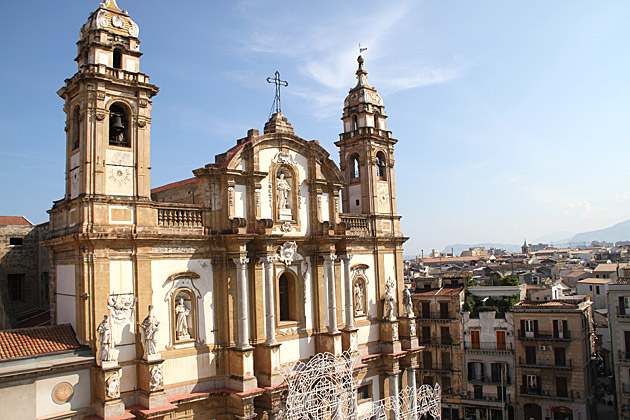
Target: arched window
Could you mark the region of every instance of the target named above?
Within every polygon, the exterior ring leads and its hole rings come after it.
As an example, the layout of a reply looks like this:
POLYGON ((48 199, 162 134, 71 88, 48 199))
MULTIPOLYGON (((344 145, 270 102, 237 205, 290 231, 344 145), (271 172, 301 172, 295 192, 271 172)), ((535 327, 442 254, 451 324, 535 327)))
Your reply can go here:
POLYGON ((79 109, 80 108, 76 107, 73 114, 72 127, 72 150, 74 150, 78 148, 80 143, 80 137, 79 114, 79 109))
POLYGON ((386 175, 386 159, 385 154, 381 151, 379 151, 376 156, 377 174, 381 179, 385 179, 386 175))
POLYGON ((109 144, 119 146, 130 147, 131 143, 130 142, 129 119, 127 114, 121 106, 115 104, 110 107, 109 126, 109 144))
POLYGON ((117 69, 121 69, 122 67, 122 53, 120 49, 116 48, 113 52, 113 68, 117 69))
POLYGON ((350 178, 360 178, 359 159, 358 155, 353 155, 350 159, 350 178))
POLYGON ((358 119, 356 115, 354 115, 352 119, 352 124, 353 122, 352 128, 355 132, 358 128, 358 119))
POLYGON ((279 315, 279 321, 296 321, 297 319, 296 298, 295 277, 287 272, 283 272, 278 279, 278 293, 279 315))

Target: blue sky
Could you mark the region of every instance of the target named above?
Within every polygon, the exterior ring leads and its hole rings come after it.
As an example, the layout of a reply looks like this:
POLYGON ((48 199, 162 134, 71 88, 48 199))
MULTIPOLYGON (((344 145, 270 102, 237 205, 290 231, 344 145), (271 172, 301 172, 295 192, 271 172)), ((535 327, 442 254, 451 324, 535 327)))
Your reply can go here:
MULTIPOLYGON (((408 242, 404 253, 413 254, 454 243, 498 242, 517 243, 558 231, 576 232, 602 228, 630 218, 630 185, 628 163, 630 152, 630 3, 625 1, 593 2, 581 1, 527 2, 505 1, 317 1, 207 1, 117 0, 140 27, 141 68, 162 91, 154 98, 152 129, 152 186, 157 186, 192 176, 191 171, 211 161, 254 127, 262 130, 273 100, 273 87, 264 81, 277 70, 291 84, 283 93, 283 111, 301 138, 318 139, 336 160, 342 101, 354 83, 358 43, 369 48, 364 54, 369 80, 384 99, 394 137, 398 139, 395 158, 398 205, 408 242)), ((75 58, 79 29, 99 1, 2 1, 1 39, 3 94, 0 103, 0 175, 5 182, 0 191, 0 214, 25 215, 34 222, 46 221, 51 202, 64 196, 64 113, 56 92, 76 70, 75 58)))

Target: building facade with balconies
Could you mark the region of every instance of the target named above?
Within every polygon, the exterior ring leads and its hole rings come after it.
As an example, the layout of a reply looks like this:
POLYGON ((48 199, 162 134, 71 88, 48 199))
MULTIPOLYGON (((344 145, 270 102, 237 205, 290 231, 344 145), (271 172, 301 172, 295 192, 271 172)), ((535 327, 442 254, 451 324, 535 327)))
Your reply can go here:
POLYGON ((592 320, 592 302, 587 297, 580 299, 554 300, 542 302, 524 301, 513 307, 513 320, 517 332, 515 340, 516 388, 516 419, 521 420, 567 419, 572 420, 588 420, 597 418, 595 413, 594 388, 594 374, 592 320))
MULTIPOLYGON (((414 310, 416 314, 417 330, 420 343, 424 348, 420 360, 417 382, 421 384, 439 383, 442 388, 442 420, 462 419, 461 397, 463 378, 463 352, 461 314, 461 310, 464 300, 464 291, 462 287, 440 287, 432 289, 420 289, 413 294, 414 310)), ((435 279, 435 284, 442 284, 441 280, 435 279)))
POLYGON ((493 311, 491 312, 480 312, 475 316, 468 312, 463 312, 462 317, 463 322, 465 381, 462 394, 462 406, 465 419, 482 419, 495 420, 514 419, 515 383, 514 356, 514 330, 511 312, 501 313, 493 311))
POLYGON ((627 420, 630 419, 630 266, 620 268, 620 276, 616 283, 609 285, 608 295, 609 309, 608 307, 609 323, 611 330, 611 339, 613 367, 616 389, 616 402, 619 419, 627 420))

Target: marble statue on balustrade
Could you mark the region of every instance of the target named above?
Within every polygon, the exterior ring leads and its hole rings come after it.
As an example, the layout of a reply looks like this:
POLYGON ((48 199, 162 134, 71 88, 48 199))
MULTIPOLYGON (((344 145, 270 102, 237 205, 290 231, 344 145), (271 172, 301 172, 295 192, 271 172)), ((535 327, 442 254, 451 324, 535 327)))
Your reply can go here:
POLYGON ((384 319, 389 320, 396 320, 395 311, 396 300, 395 297, 395 286, 394 282, 390 279, 388 279, 385 285, 386 290, 384 300, 384 319))
POLYGON ((159 359, 161 355, 157 352, 158 336, 158 327, 160 323, 154 315, 153 309, 153 305, 149 305, 147 317, 141 322, 142 338, 144 349, 144 356, 143 354, 144 360, 159 359))
POLYGON ((100 343, 99 349, 98 360, 102 366, 106 364, 116 364, 116 359, 115 350, 111 328, 109 317, 108 315, 104 315, 104 320, 97 326, 98 339, 100 343))
POLYGON ((402 293, 403 303, 405 311, 405 315, 408 317, 413 317, 413 310, 412 293, 411 289, 409 285, 408 285, 403 289, 402 293))

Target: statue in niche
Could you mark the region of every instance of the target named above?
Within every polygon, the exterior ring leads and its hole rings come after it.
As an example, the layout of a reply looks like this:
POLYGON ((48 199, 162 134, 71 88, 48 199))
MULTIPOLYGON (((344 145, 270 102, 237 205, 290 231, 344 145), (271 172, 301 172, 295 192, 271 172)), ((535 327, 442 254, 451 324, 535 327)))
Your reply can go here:
POLYGON ((412 317, 413 315, 413 310, 412 293, 411 289, 409 285, 407 285, 404 289, 402 293, 403 300, 403 304, 405 309, 405 313, 407 317, 412 317))
POLYGON ((384 314, 384 319, 392 320, 396 319, 394 314, 395 310, 395 295, 394 291, 395 287, 394 282, 390 279, 388 279, 385 285, 386 290, 384 299, 385 305, 384 311, 385 315, 384 314))
POLYGON ((187 318, 190 314, 190 309, 186 306, 184 302, 184 298, 180 296, 178 299, 178 303, 175 308, 176 320, 176 331, 177 339, 189 339, 190 337, 188 330, 188 322, 187 318))
POLYGON ((285 178, 285 172, 281 172, 278 174, 276 187, 277 191, 277 197, 278 209, 282 210, 286 209, 290 209, 289 194, 291 188, 289 184, 285 178))
POLYGON ((355 309, 355 313, 358 314, 362 314, 364 311, 363 304, 364 294, 363 285, 361 281, 360 280, 356 280, 354 284, 354 293, 355 309))
POLYGON ((110 323, 108 315, 104 315, 104 318, 97 328, 100 345, 98 358, 100 362, 110 362, 115 361, 114 350, 114 346, 110 323))
POLYGON ((151 356, 157 354, 157 335, 159 322, 154 315, 153 310, 153 305, 149 305, 148 310, 149 312, 147 316, 141 324, 144 350, 144 358, 147 359, 151 356))

